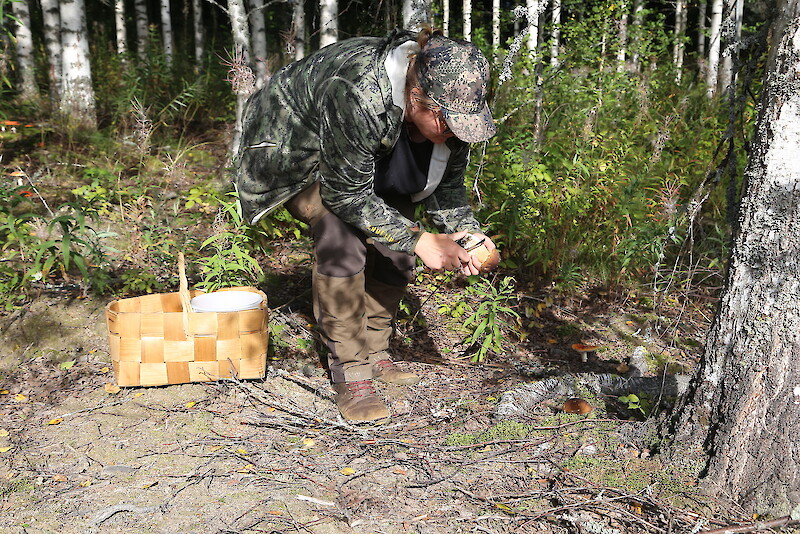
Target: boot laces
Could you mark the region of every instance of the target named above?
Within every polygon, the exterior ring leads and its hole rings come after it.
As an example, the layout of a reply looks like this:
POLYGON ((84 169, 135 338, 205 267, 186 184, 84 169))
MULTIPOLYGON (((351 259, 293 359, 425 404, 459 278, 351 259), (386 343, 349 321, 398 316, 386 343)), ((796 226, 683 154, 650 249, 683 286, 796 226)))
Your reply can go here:
POLYGON ((382 371, 386 371, 390 370, 395 369, 396 365, 392 361, 387 359, 383 359, 378 361, 373 365, 377 367, 382 371))
POLYGON ((348 392, 354 397, 364 397, 371 396, 376 394, 374 387, 371 380, 362 380, 360 381, 347 382, 348 392))

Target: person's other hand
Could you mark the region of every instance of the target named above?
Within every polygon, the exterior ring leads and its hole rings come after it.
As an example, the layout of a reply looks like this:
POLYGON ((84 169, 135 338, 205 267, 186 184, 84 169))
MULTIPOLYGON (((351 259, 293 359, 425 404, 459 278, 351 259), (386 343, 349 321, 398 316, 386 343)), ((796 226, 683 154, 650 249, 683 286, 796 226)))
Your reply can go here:
POLYGON ((449 270, 460 270, 466 274, 478 274, 479 262, 476 266, 477 260, 456 242, 467 234, 466 230, 452 234, 434 234, 427 232, 423 232, 416 244, 414 252, 428 268, 436 271, 449 270))

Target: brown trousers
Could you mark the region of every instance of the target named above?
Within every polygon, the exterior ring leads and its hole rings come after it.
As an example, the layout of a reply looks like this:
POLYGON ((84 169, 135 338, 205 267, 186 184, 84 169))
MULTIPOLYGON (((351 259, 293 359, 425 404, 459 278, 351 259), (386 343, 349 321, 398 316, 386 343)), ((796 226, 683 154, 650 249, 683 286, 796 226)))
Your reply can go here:
MULTIPOLYGON (((325 207, 319 193, 319 182, 287 201, 285 205, 292 216, 310 225, 313 234, 315 262, 312 279, 312 294, 315 318, 329 350, 328 361, 332 382, 337 383, 372 379, 372 363, 384 356, 392 333, 392 325, 399 303, 412 276, 416 260, 415 256, 392 250, 367 238, 361 231, 343 221, 325 207)), ((412 219, 414 207, 410 200, 395 200, 388 203, 412 219)))

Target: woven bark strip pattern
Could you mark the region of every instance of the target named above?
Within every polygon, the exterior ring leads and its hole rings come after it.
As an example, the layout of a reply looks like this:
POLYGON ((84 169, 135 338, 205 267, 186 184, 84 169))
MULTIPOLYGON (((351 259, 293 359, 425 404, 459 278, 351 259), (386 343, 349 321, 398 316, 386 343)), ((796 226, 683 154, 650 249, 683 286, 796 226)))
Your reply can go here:
MULTIPOLYGON (((268 312, 266 295, 254 288, 229 288, 257 292, 264 298, 260 309, 220 313, 188 313, 188 321, 184 323, 184 314, 180 293, 157 294, 113 301, 106 306, 106 315, 110 350, 115 377, 119 386, 151 386, 215 380, 235 376, 241 379, 263 378, 265 374, 268 333, 268 312)), ((201 293, 192 292, 191 297, 201 293)))

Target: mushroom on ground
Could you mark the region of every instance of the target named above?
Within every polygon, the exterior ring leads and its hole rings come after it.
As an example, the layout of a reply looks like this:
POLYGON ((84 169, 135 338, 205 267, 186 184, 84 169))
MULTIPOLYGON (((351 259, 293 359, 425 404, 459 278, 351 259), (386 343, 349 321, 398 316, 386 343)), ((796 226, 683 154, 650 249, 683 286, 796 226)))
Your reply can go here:
POLYGON ((587 362, 589 354, 593 354, 601 346, 582 344, 584 343, 577 343, 572 345, 572 349, 580 353, 582 362, 587 362))
POLYGON ((586 400, 579 398, 571 398, 564 403, 563 410, 567 413, 586 414, 591 412, 593 408, 586 400))
POLYGON ((487 273, 495 269, 498 265, 500 261, 500 256, 498 251, 496 248, 489 251, 483 244, 470 251, 470 254, 476 257, 480 263, 479 271, 482 273, 487 273))

